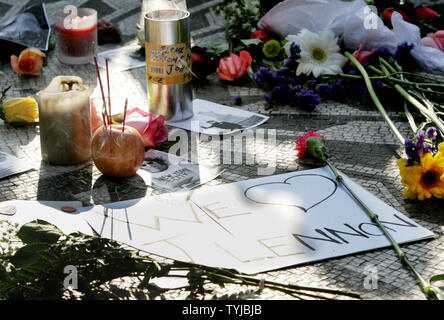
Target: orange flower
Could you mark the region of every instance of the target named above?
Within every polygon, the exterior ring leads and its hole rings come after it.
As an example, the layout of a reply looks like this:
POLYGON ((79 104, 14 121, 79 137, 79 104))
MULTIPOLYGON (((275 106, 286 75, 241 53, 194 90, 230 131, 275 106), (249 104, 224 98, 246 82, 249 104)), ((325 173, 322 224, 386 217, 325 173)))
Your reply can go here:
POLYGON ((16 73, 21 74, 28 74, 38 76, 40 75, 40 70, 43 64, 43 59, 46 55, 38 49, 34 48, 27 48, 20 53, 19 57, 12 55, 10 59, 12 68, 16 73))
POLYGON ((251 65, 252 61, 252 58, 248 51, 244 50, 240 52, 239 56, 235 54, 231 53, 229 58, 226 59, 222 58, 217 69, 218 76, 223 80, 232 81, 236 79, 240 78, 248 73, 248 69, 251 65))

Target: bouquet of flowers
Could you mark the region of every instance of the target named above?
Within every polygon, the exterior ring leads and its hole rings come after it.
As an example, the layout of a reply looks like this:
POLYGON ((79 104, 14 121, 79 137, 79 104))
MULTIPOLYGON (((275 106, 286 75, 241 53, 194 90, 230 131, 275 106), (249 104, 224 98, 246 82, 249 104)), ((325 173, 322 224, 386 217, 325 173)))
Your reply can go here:
POLYGON ((222 44, 208 50, 213 60, 219 60, 218 76, 224 81, 236 81, 250 77, 265 93, 263 97, 270 107, 287 105, 306 111, 312 111, 324 100, 364 99, 374 104, 406 152, 407 158, 398 163, 403 184, 407 187, 403 196, 407 199, 426 199, 431 197, 442 198, 441 176, 444 169, 444 164, 441 160, 444 136, 444 82, 438 77, 417 72, 422 67, 435 70, 442 64, 444 55, 441 51, 444 45, 443 16, 438 8, 416 7, 408 1, 359 1, 349 2, 334 0, 339 10, 328 10, 330 4, 316 1, 276 1, 266 7, 262 1, 254 0, 230 1, 226 0, 215 10, 227 19, 227 44, 222 44), (415 142, 400 133, 384 108, 384 104, 391 96, 404 112, 412 130, 412 136, 418 136, 415 142), (367 19, 375 19, 376 30, 366 29, 367 19), (436 181, 428 174, 432 162, 436 181), (367 4, 377 9, 379 16, 372 12, 367 4), (353 10, 356 14, 346 14, 353 10), (324 15, 324 19, 319 19, 319 15, 324 15))

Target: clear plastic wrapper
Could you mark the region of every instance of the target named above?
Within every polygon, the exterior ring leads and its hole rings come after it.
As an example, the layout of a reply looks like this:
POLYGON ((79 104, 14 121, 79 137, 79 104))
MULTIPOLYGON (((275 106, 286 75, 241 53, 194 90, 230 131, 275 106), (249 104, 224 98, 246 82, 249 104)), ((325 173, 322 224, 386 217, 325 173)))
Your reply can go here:
POLYGON ((158 10, 167 10, 171 9, 182 10, 186 11, 187 7, 186 0, 143 0, 143 8, 144 12, 148 12, 158 10))
POLYGON ((399 13, 393 12, 392 19, 393 30, 386 27, 381 19, 369 9, 364 0, 345 1, 339 0, 288 0, 278 4, 265 15, 258 23, 258 27, 275 34, 285 37, 290 34, 296 34, 304 28, 317 33, 329 29, 342 39, 349 50, 355 50, 361 43, 364 50, 385 47, 394 52, 399 44, 406 42, 415 44, 412 55, 421 67, 427 71, 439 74, 444 74, 444 53, 437 49, 426 47, 421 43, 420 31, 418 27, 403 20, 399 13))
POLYGON ((92 91, 84 86, 82 78, 74 76, 58 76, 53 78, 48 87, 38 93, 39 105, 40 138, 41 144, 42 159, 50 164, 61 165, 72 165, 84 162, 91 158, 91 127, 90 96, 92 91))

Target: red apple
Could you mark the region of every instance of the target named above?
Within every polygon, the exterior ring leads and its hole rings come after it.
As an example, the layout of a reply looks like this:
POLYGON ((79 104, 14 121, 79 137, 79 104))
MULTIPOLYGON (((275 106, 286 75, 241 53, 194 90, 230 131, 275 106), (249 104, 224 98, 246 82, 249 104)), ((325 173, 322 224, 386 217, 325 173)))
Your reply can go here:
POLYGON ((96 166, 104 175, 119 178, 125 178, 134 176, 143 164, 145 148, 142 137, 136 129, 126 126, 122 133, 122 126, 118 125, 106 126, 108 127, 101 126, 95 133, 91 142, 93 160, 96 166))

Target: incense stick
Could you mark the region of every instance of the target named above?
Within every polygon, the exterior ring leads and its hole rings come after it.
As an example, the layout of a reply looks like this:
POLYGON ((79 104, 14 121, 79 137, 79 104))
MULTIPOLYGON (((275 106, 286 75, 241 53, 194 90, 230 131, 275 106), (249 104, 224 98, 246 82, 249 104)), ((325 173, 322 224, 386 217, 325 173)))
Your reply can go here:
POLYGON ((108 59, 106 59, 106 67, 107 81, 108 99, 108 106, 109 110, 108 119, 109 117, 108 122, 110 126, 112 125, 112 121, 111 104, 110 84, 109 70, 108 65, 108 59))
MULTIPOLYGON (((93 43, 93 51, 94 61, 98 78, 99 84, 101 91, 103 102, 104 106, 103 107, 105 115, 106 116, 107 114, 106 101, 105 97, 102 83, 100 74, 99 67, 97 62, 97 58, 95 54, 94 45, 94 41, 93 43)), ((105 121, 104 124, 106 128, 107 126, 106 122, 105 121)))
POLYGON ((125 101, 124 114, 123 125, 122 132, 124 132, 126 119, 127 109, 128 104, 128 100, 127 97, 125 101))

